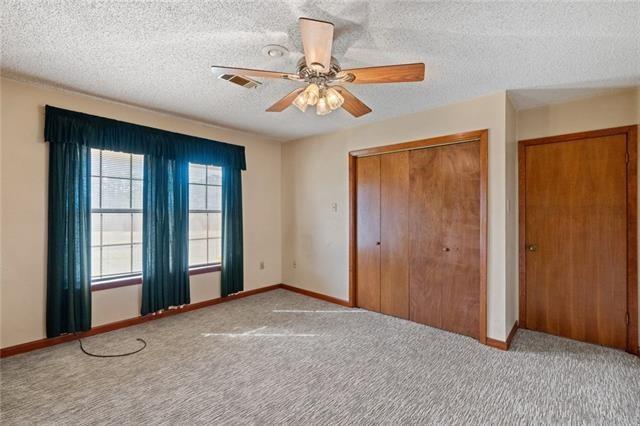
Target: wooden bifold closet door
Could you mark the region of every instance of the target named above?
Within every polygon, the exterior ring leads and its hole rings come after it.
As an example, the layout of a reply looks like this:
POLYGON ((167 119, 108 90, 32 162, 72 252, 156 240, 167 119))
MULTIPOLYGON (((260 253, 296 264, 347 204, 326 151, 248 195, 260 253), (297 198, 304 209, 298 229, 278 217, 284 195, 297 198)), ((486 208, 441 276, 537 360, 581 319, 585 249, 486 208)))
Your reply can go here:
POLYGON ((395 153, 357 158, 357 198, 358 202, 357 215, 358 230, 357 237, 357 268, 358 272, 357 303, 359 307, 407 319, 409 315, 408 286, 408 191, 409 184, 408 163, 408 152, 395 153))
POLYGON ((409 151, 381 155, 381 212, 380 216, 381 254, 380 309, 382 313, 408 319, 409 315, 409 267, 408 263, 409 253, 409 226, 408 222, 409 210, 409 151))
POLYGON ((480 142, 475 141, 359 157, 356 160, 356 297, 356 305, 362 308, 407 319, 473 337, 479 337, 480 293, 480 225, 480 142))
POLYGON ((479 331, 480 221, 480 156, 479 141, 411 151, 410 159, 410 224, 409 228, 410 242, 410 319, 431 326, 478 338, 479 331))
POLYGON ((357 305, 362 308, 378 312, 380 311, 380 186, 380 160, 379 156, 357 158, 357 216, 356 220, 358 225, 357 240, 357 274, 358 278, 357 293, 357 305))

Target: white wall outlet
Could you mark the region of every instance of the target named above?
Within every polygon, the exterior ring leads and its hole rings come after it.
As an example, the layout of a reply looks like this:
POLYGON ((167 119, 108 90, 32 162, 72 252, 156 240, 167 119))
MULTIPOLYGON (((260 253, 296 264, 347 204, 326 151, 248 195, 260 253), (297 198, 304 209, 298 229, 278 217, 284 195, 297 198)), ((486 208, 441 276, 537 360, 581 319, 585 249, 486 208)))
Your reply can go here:
POLYGON ((264 263, 262 260, 259 265, 259 267, 262 271, 265 267, 264 263))
POLYGON ((337 213, 338 209, 338 206, 337 202, 333 202, 331 205, 331 207, 332 211, 337 213))
POLYGON ((292 267, 295 269, 297 266, 297 264, 295 260, 292 262, 292 267))

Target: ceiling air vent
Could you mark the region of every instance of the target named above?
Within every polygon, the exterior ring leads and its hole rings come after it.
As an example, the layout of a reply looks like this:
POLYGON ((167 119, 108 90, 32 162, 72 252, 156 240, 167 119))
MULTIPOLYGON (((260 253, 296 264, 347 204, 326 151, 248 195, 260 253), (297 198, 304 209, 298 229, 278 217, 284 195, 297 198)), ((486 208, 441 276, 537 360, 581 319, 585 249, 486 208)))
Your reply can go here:
POLYGON ((241 76, 230 74, 223 74, 218 77, 220 78, 249 89, 254 88, 261 84, 260 82, 241 76))

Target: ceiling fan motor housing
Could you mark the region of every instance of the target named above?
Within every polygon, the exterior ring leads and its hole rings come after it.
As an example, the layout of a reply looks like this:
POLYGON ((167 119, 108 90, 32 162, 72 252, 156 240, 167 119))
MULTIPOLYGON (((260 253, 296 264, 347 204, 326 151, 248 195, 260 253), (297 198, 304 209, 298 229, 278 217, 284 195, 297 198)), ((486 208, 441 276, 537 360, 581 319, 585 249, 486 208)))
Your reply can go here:
POLYGON ((321 85, 325 85, 330 82, 335 81, 348 81, 342 76, 338 76, 341 72, 341 68, 337 60, 333 57, 331 57, 330 67, 328 71, 319 71, 308 66, 307 67, 306 58, 302 57, 298 62, 297 67, 297 71, 300 78, 307 82, 321 85))

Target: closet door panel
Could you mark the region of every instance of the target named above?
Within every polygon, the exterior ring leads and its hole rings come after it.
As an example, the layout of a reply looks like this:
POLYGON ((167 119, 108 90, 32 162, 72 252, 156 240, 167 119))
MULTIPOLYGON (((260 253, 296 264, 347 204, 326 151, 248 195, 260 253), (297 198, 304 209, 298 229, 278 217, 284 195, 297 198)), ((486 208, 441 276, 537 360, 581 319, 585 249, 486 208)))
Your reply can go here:
POLYGON ((443 238, 442 227, 443 199, 442 194, 444 182, 441 171, 441 148, 432 148, 410 151, 409 225, 410 262, 409 262, 410 320, 436 327, 442 327, 441 315, 442 307, 442 282, 445 277, 441 262, 442 254, 441 242, 443 238))
POLYGON ((449 331, 477 338, 479 333, 479 298, 480 258, 480 142, 469 142, 441 147, 441 177, 443 185, 442 195, 442 237, 441 260, 442 276, 446 278, 441 282, 442 294, 442 327, 449 331))
POLYGON ((380 211, 381 227, 381 266, 380 271, 381 313, 409 319, 409 226, 408 222, 409 198, 409 151, 404 151, 380 156, 381 166, 381 207, 380 211))
POLYGON ((357 185, 356 204, 357 250, 356 254, 357 262, 357 284, 356 303, 358 307, 378 312, 380 311, 380 156, 375 156, 357 158, 356 167, 356 181, 357 185))

